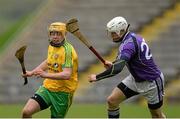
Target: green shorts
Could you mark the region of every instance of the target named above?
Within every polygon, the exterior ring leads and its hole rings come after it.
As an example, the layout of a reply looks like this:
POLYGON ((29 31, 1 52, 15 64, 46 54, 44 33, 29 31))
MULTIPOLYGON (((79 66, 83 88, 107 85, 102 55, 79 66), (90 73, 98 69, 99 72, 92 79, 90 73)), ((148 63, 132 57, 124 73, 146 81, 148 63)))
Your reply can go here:
POLYGON ((64 118, 69 108, 72 103, 73 94, 65 92, 52 92, 42 86, 40 86, 40 87, 36 92, 34 96, 31 98, 37 101, 39 103, 41 110, 45 109, 49 107, 50 107, 51 113, 51 118, 64 118))

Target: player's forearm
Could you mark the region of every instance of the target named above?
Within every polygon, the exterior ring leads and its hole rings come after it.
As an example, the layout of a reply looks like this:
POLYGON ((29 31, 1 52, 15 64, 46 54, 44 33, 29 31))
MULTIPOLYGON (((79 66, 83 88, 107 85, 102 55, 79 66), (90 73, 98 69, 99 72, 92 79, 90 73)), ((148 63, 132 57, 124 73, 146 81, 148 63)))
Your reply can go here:
POLYGON ((34 69, 34 71, 38 69, 40 69, 44 71, 47 70, 48 66, 47 65, 47 60, 44 60, 43 62, 34 69))
POLYGON ((71 73, 69 72, 62 72, 60 73, 47 73, 47 75, 43 78, 47 78, 57 80, 66 80, 70 79, 71 75, 71 73))
POLYGON ((111 68, 108 69, 101 73, 97 75, 96 74, 96 79, 97 81, 103 79, 114 76, 115 75, 121 72, 124 67, 126 63, 126 61, 124 60, 118 60, 115 62, 114 63, 111 68))

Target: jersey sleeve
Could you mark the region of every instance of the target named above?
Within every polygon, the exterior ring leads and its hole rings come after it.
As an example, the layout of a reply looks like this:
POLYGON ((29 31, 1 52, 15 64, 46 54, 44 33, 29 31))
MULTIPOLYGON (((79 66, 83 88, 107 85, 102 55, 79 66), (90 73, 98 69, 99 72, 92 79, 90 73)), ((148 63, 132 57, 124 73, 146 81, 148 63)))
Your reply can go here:
POLYGON ((64 61, 65 59, 63 66, 62 64, 62 68, 71 68, 73 64, 72 51, 72 47, 70 45, 66 45, 64 46, 65 50, 65 58, 64 61))
POLYGON ((119 58, 118 56, 118 59, 122 59, 123 60, 128 61, 135 55, 136 51, 135 50, 135 46, 132 40, 131 40, 128 42, 123 44, 122 47, 120 47, 119 51, 120 49, 119 53, 120 52, 119 58))

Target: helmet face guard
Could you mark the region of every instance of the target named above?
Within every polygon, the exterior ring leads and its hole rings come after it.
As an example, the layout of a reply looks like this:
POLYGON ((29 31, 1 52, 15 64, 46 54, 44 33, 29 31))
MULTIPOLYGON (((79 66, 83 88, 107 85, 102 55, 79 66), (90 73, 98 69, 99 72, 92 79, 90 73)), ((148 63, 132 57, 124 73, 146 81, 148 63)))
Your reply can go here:
POLYGON ((49 38, 49 42, 51 46, 55 47, 59 47, 63 45, 65 40, 61 41, 62 42, 55 43, 50 39, 49 38))
POLYGON ((55 47, 59 47, 64 43, 62 42, 53 42, 53 40, 49 37, 51 36, 51 32, 60 32, 64 38, 64 40, 67 32, 66 28, 66 24, 60 22, 56 22, 54 23, 53 23, 50 25, 48 30, 49 40, 50 45, 54 46, 55 47))

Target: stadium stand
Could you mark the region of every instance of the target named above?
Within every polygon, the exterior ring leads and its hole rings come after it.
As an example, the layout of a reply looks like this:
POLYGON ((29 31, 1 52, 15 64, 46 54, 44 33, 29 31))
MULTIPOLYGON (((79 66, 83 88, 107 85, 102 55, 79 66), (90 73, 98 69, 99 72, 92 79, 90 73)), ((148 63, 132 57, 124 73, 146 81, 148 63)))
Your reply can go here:
MULTIPOLYGON (((47 31, 47 27, 51 22, 58 21, 66 21, 71 18, 75 17, 79 19, 80 28, 83 33, 91 42, 98 51, 106 58, 110 60, 115 59, 116 54, 113 48, 118 46, 116 44, 112 44, 111 41, 107 40, 106 32, 105 27, 107 22, 114 17, 119 15, 124 16, 131 25, 131 30, 138 31, 145 25, 149 23, 155 18, 162 15, 166 9, 170 9, 174 5, 175 1, 171 0, 134 0, 130 2, 126 0, 92 0, 88 1, 80 0, 56 0, 52 1, 48 0, 46 4, 37 14, 34 18, 24 30, 19 34, 16 37, 13 44, 10 44, 8 48, 1 59, 0 68, 4 70, 0 70, 0 102, 20 102, 24 101, 29 98, 42 82, 42 79, 30 78, 28 86, 22 86, 22 83, 20 74, 21 70, 17 60, 15 59, 14 55, 15 49, 24 44, 28 44, 28 48, 26 52, 25 58, 25 62, 27 69, 31 69, 40 63, 46 56, 47 49, 48 43, 47 31), (113 56, 109 57, 108 56, 113 49, 113 56)), ((75 96, 76 102, 104 102, 105 98, 111 91, 113 87, 117 85, 120 80, 129 73, 125 71, 119 75, 118 75, 111 79, 102 81, 95 84, 87 84, 87 74, 100 70, 99 68, 103 66, 91 52, 81 43, 74 37, 72 35, 68 35, 68 39, 73 39, 69 41, 75 46, 75 48, 79 55, 79 60, 80 82, 85 82, 80 84, 78 91, 75 96)), ((158 50, 153 47, 153 52, 157 53, 156 57, 161 55, 157 54, 161 49, 158 50)), ((158 63, 162 61, 159 59, 158 63)), ((160 45, 160 43, 156 43, 160 45)))
POLYGON ((0 34, 6 31, 11 26, 20 19, 24 16, 28 15, 33 9, 37 9, 35 8, 43 1, 41 0, 32 1, 26 0, 20 1, 16 0, 10 1, 12 0, 7 0, 3 1, 0 1, 0 24, 1 28, 0 30, 0 34))

